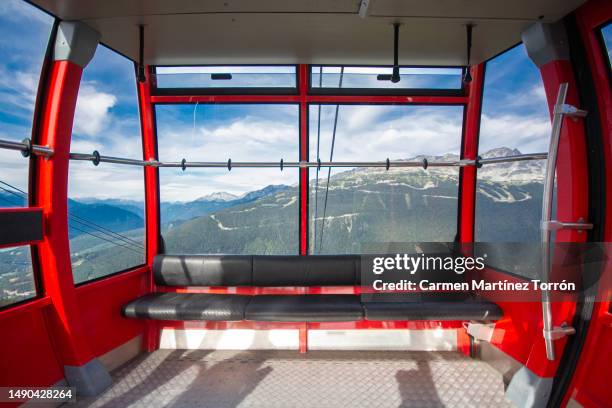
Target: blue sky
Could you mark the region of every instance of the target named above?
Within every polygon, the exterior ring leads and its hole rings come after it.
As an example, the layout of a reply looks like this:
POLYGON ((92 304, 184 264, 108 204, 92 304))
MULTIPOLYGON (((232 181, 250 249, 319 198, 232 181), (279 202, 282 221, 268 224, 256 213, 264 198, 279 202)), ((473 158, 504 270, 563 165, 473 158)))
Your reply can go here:
MULTIPOLYGON (((275 106, 255 105, 201 105, 159 106, 157 110, 160 158, 168 161, 193 160, 296 160, 298 151, 298 114, 296 105, 275 106)), ((407 106, 341 106, 339 114, 335 156, 337 160, 377 160, 407 158, 420 154, 459 153, 462 111, 457 107, 407 106)), ((73 132, 72 152, 90 152, 96 149, 107 155, 140 158, 142 153, 133 63, 103 47, 98 47, 94 59, 85 70, 79 96, 73 132)), ((524 48, 520 45, 487 64, 481 135, 481 152, 500 146, 517 148, 523 152, 546 151, 550 122, 538 71, 525 54, 524 48)), ((0 7, 0 138, 19 140, 30 135, 30 126, 38 77, 52 22, 50 17, 19 0, 3 0, 0 7)), ((297 184, 297 172, 272 170, 262 171, 225 171, 189 169, 185 172, 165 169, 161 174, 162 201, 190 200, 218 191, 240 194, 271 184, 297 184)), ((102 164, 96 168, 92 164, 71 162, 70 197, 75 198, 95 197, 143 200, 142 170, 135 168, 102 164)), ((1 178, 22 188, 27 187, 27 164, 17 153, 0 150, 1 178)), ((335 106, 323 106, 321 114, 321 158, 328 158, 335 106)), ((315 159, 317 106, 310 109, 311 158, 315 159)), ((612 29, 604 31, 607 42, 612 42, 612 29)))

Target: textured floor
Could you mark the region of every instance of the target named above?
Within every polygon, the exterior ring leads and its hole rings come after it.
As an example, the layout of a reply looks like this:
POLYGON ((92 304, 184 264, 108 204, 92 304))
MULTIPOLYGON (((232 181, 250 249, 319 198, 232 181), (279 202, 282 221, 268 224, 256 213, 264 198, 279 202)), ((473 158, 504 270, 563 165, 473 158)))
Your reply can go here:
POLYGON ((455 352, 337 352, 313 351, 301 356, 296 352, 262 351, 208 351, 162 350, 140 357, 113 372, 114 386, 95 399, 80 399, 77 406, 112 407, 238 407, 434 407, 510 407, 504 396, 501 375, 485 363, 468 358, 455 352))

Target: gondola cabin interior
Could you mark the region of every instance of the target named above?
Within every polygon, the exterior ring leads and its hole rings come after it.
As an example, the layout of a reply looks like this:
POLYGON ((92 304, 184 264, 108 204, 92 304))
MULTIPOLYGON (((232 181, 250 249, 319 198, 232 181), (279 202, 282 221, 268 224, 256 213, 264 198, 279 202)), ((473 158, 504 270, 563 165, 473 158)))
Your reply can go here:
POLYGON ((2 0, 0 10, 0 403, 12 406, 37 402, 112 407, 136 406, 265 407, 407 406, 612 407, 612 264, 606 248, 612 236, 612 105, 610 59, 612 51, 612 2, 601 0, 432 1, 366 0, 226 0, 222 1, 2 0), (68 391, 61 397, 46 396, 34 390, 68 391))

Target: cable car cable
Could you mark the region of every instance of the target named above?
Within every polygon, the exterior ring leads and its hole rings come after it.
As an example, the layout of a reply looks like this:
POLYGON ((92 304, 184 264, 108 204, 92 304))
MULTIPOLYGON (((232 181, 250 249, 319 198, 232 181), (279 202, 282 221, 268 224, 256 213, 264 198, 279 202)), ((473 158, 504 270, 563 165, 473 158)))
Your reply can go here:
MULTIPOLYGON (((314 228, 314 235, 315 239, 313 251, 316 253, 317 222, 318 212, 318 194, 319 176, 320 166, 318 166, 316 171, 315 194, 315 205, 314 228)), ((318 113, 317 136, 317 152, 316 157, 318 162, 320 162, 320 141, 321 119, 321 103, 318 106, 318 113)), ((322 76, 323 74, 322 69, 322 65, 319 69, 319 88, 322 88, 322 76)))
POLYGON ((86 234, 104 241, 110 243, 114 245, 120 246, 133 252, 140 254, 142 254, 142 252, 133 248, 116 242, 106 238, 98 236, 92 233, 72 225, 73 226, 69 225, 69 228, 82 232, 86 234))
MULTIPOLYGON (((90 228, 97 232, 99 232, 109 236, 112 238, 119 239, 129 245, 135 246, 139 248, 144 250, 144 246, 138 242, 128 237, 106 228, 95 223, 82 217, 69 213, 68 216, 80 224, 89 223, 93 225, 85 225, 90 228)), ((9 190, 0 186, 0 189, 5 191, 20 198, 20 199, 27 198, 27 193, 24 191, 10 184, 0 180, 0 183, 11 188, 12 188, 22 194, 22 196, 14 191, 9 190)), ((14 203, 12 204, 18 205, 22 205, 24 204, 14 203)))
MULTIPOLYGON (((128 237, 106 228, 82 217, 69 213, 68 216, 74 219, 78 219, 84 222, 92 224, 92 226, 88 225, 87 226, 92 229, 110 236, 113 238, 118 238, 127 243, 128 244, 136 246, 144 250, 144 246, 138 242, 128 237)), ((24 191, 10 184, 0 180, 0 183, 13 189, 21 193, 21 195, 13 191, 7 190, 6 188, 0 187, 3 190, 22 199, 24 198, 27 199, 27 193, 24 191)), ((12 203, 18 205, 23 205, 18 203, 12 203)))
MULTIPOLYGON (((91 236, 107 242, 115 245, 120 246, 137 253, 142 255, 142 252, 127 246, 118 243, 109 239, 103 238, 105 237, 100 237, 92 233, 74 226, 69 225, 68 227, 74 230, 76 230, 84 233, 91 236)), ((0 197, 0 201, 1 200, 13 205, 19 205, 19 204, 7 199, 3 197, 0 197)), ((0 188, 6 191, 8 191, 7 190, 1 187, 0 188)))
MULTIPOLYGON (((321 252, 323 240, 323 236, 326 214, 326 210, 328 201, 328 197, 329 187, 331 172, 331 167, 328 168, 327 182, 326 186, 324 203, 323 216, 321 223, 321 233, 320 238, 319 249, 321 252)), ((337 128, 337 123, 339 114, 339 110, 340 104, 336 105, 336 106, 332 136, 332 140, 330 152, 330 162, 334 161, 333 160, 333 156, 336 136, 337 128)), ((343 80, 344 67, 341 67, 339 83, 339 88, 341 88, 343 80)))

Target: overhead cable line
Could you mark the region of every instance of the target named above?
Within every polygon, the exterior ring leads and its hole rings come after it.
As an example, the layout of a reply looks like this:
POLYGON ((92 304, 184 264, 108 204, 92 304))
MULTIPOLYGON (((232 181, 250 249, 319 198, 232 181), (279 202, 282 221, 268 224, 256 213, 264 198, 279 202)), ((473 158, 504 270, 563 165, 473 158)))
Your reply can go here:
MULTIPOLYGON (((324 203, 323 216, 321 223, 321 231, 320 236, 319 251, 322 251, 323 238, 327 207, 328 199, 329 186, 331 173, 331 167, 328 168, 327 182, 326 186, 324 203)), ((340 105, 338 103, 336 106, 335 113, 333 129, 331 146, 330 153, 330 162, 332 162, 333 158, 335 142, 337 129, 337 125, 339 113, 339 109, 340 105)), ((342 88, 343 77, 344 71, 344 67, 341 67, 339 82, 339 88, 342 88)))

